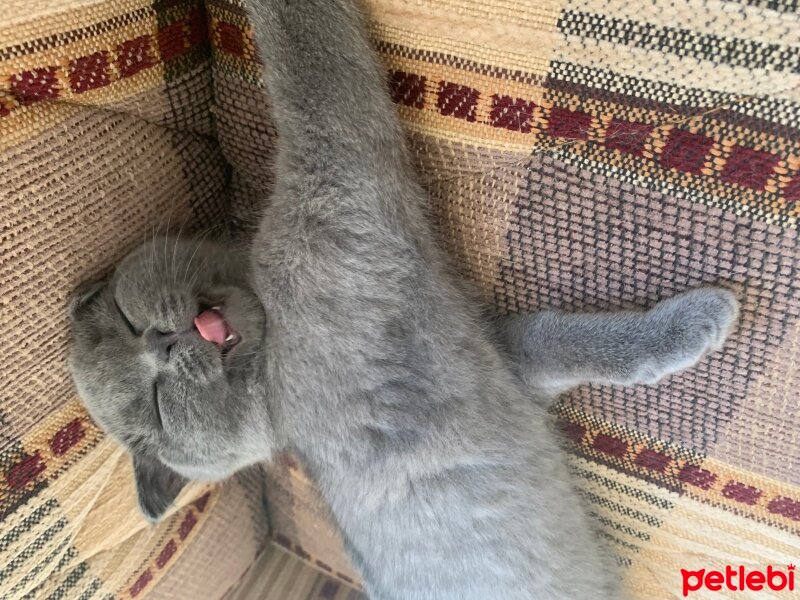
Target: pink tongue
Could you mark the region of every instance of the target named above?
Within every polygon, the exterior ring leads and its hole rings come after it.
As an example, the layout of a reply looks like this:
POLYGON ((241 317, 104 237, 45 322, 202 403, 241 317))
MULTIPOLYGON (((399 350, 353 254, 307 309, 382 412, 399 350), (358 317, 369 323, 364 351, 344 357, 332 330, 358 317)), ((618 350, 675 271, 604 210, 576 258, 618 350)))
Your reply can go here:
POLYGON ((198 331, 203 338, 218 345, 223 345, 228 334, 227 324, 219 313, 214 310, 206 310, 200 314, 194 319, 194 323, 198 331))

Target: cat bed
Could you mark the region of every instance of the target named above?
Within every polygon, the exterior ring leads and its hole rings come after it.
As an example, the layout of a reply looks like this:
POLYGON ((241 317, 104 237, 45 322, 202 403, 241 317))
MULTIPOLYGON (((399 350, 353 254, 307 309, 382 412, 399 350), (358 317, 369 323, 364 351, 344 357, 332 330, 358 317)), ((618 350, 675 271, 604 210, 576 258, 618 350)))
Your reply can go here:
MULTIPOLYGON (((800 242, 800 20, 794 0, 642 3, 629 0, 368 0, 370 30, 430 202, 429 212, 439 240, 463 273, 499 311, 574 310, 640 307, 707 282, 734 288, 742 306, 740 322, 724 349, 656 387, 619 388, 586 386, 563 398, 551 411, 563 437, 572 471, 600 533, 616 556, 632 598, 671 598, 682 592, 681 570, 784 567, 800 556, 800 422, 796 391, 800 385, 800 242)), ((11 0, 0 15, 0 185, 3 346, 0 455, 1 594, 5 597, 219 598, 239 581, 268 539, 330 577, 329 598, 359 585, 323 504, 298 462, 289 455, 216 486, 190 486, 164 523, 150 527, 137 513, 129 461, 82 410, 66 371, 66 298, 77 283, 106 273, 124 254, 156 231, 205 231, 247 238, 271 184, 273 130, 259 77, 259 59, 242 6, 234 0, 11 0)))

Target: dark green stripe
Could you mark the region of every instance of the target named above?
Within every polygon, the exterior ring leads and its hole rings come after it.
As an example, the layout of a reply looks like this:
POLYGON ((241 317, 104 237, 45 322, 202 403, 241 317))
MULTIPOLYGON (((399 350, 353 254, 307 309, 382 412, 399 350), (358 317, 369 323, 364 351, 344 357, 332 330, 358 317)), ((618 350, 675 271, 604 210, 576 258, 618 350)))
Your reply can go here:
POLYGON ((571 467, 572 472, 579 477, 591 480, 613 490, 646 502, 664 510, 668 510, 673 508, 674 504, 667 500, 659 498, 649 493, 643 491, 615 481, 601 475, 576 467, 571 467))
POLYGON ((0 539, 0 552, 7 550, 9 546, 18 540, 23 534, 28 532, 46 516, 50 514, 58 505, 56 499, 51 499, 46 502, 37 508, 17 525, 12 528, 9 532, 0 539))
POLYGON ((16 571, 18 567, 23 564, 35 554, 43 549, 45 546, 55 535, 66 527, 67 521, 65 518, 61 518, 36 539, 7 564, 7 566, 0 571, 0 582, 4 581, 16 571))
POLYGON ((69 574, 61 585, 48 596, 46 600, 60 600, 65 597, 68 592, 77 585, 77 584, 88 570, 88 563, 82 562, 75 567, 69 574))
POLYGON ((65 554, 64 550, 70 543, 70 539, 66 539, 56 546, 56 547, 45 559, 40 561, 36 566, 28 571, 25 575, 10 591, 11 595, 15 594, 38 576, 41 571, 52 564, 61 555, 61 563, 55 568, 54 572, 60 571, 63 566, 64 558, 62 554, 71 558, 78 555, 76 548, 69 548, 65 554))
POLYGON ((89 600, 100 587, 101 585, 101 581, 95 577, 89 584, 85 591, 79 596, 77 600, 89 600))

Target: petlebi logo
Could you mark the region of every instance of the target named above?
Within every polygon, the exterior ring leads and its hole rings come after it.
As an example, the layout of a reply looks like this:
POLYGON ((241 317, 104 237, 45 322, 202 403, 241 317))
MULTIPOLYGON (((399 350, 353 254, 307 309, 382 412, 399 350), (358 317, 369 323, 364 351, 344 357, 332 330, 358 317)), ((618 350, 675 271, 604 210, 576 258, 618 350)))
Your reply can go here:
POLYGON ((717 591, 795 591, 795 564, 790 564, 784 568, 769 565, 764 569, 748 567, 727 565, 724 571, 700 569, 695 571, 681 569, 683 592, 683 596, 687 597, 693 592, 702 590, 717 591))

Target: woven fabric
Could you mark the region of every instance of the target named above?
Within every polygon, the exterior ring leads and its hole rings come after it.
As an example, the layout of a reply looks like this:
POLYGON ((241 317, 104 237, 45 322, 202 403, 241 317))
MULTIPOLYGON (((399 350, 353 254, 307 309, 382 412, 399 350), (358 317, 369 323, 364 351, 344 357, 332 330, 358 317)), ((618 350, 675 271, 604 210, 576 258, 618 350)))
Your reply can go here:
POLYGON ((655 387, 621 388, 586 386, 563 398, 552 411, 565 436, 572 471, 598 527, 622 566, 627 587, 636 598, 672 598, 681 594, 681 568, 725 570, 725 565, 787 566, 800 556, 800 458, 796 417, 800 307, 798 220, 800 213, 800 24, 796 2, 747 3, 702 1, 640 3, 627 0, 489 1, 419 1, 411 8, 398 0, 372 2, 373 32, 420 169, 432 197, 432 210, 443 245, 502 312, 542 309, 591 310, 652 305, 657 300, 699 285, 719 283, 735 289, 742 303, 741 322, 725 347, 692 369, 655 387))
MULTIPOLYGON (((797 401, 800 316, 798 217, 800 213, 800 18, 796 0, 692 0, 644 3, 626 0, 367 0, 371 33, 431 204, 430 212, 440 244, 499 311, 586 310, 642 306, 708 282, 734 287, 743 305, 740 323, 726 346, 691 370, 650 389, 587 386, 562 399, 552 412, 564 435, 572 470, 601 533, 617 556, 633 598, 671 598, 680 592, 680 569, 786 565, 800 556, 800 491, 797 401)), ((0 594, 15 596, 176 597, 206 589, 217 595, 238 579, 259 548, 261 475, 251 474, 220 489, 187 491, 176 513, 157 529, 144 528, 135 512, 128 465, 79 408, 64 369, 65 295, 77 282, 103 272, 153 229, 222 226, 248 232, 270 187, 273 135, 250 27, 238 0, 67 0, 14 0, 0 18, 0 180, 3 373, 0 498, 2 515, 0 594)), ((276 543, 342 582, 357 581, 321 501, 300 467, 288 459, 273 465, 266 477, 276 543)))
POLYGON ((304 561, 277 544, 270 544, 252 565, 243 579, 235 589, 225 596, 223 600, 368 600, 363 593, 336 579, 321 569, 309 567, 304 561))
POLYGON ((336 527, 332 524, 329 509, 316 488, 304 471, 301 464, 291 455, 286 454, 267 467, 265 485, 268 501, 269 519, 274 542, 303 561, 349 587, 360 589, 360 576, 350 563, 344 552, 342 539, 336 527))
POLYGON ((227 165, 213 137, 211 58, 205 11, 199 2, 151 2, 139 0, 24 1, 4 4, 0 20, 0 281, 3 360, 0 403, 0 598, 88 598, 181 597, 173 593, 176 581, 195 598, 220 596, 239 579, 262 545, 267 534, 259 484, 246 476, 217 489, 191 488, 178 500, 179 508, 157 527, 148 526, 138 513, 129 459, 95 427, 77 400, 65 367, 67 296, 79 282, 99 276, 154 231, 193 230, 227 223, 227 165))

